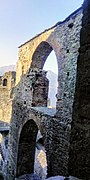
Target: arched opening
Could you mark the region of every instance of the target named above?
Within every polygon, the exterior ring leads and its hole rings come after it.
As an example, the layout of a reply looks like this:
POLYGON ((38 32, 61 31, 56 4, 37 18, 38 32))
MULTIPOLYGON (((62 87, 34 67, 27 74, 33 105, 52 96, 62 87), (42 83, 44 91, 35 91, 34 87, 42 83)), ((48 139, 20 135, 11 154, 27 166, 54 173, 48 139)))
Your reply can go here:
POLYGON ((30 121, 27 121, 22 129, 20 136, 18 150, 17 168, 17 177, 25 174, 30 174, 34 172, 34 162, 35 152, 36 140, 38 129, 38 128, 36 124, 33 120, 28 120, 30 121))
POLYGON ((27 121, 23 127, 21 132, 19 141, 18 150, 17 167, 17 177, 20 176, 27 174, 31 174, 33 173, 35 174, 42 179, 43 179, 44 176, 46 176, 46 174, 44 175, 42 174, 46 171, 45 170, 43 170, 43 168, 42 163, 43 165, 42 158, 40 162, 40 160, 41 156, 46 162, 46 154, 42 152, 41 154, 41 148, 45 146, 38 143, 38 141, 41 137, 42 139, 41 133, 37 133, 41 131, 39 131, 37 126, 35 122, 31 119, 32 120, 27 121), (38 138, 39 136, 39 139, 38 138))
POLYGON ((44 41, 40 43, 36 49, 33 55, 32 59, 31 68, 43 69, 44 64, 47 58, 53 49, 52 48, 47 42, 44 41))
POLYGON ((7 86, 7 80, 6 77, 3 81, 3 86, 7 86))
POLYGON ((56 104, 57 98, 56 98, 58 83, 57 79, 58 81, 58 68, 56 56, 54 50, 50 53, 50 54, 46 60, 46 61, 43 68, 46 72, 47 70, 47 77, 49 81, 49 85, 48 100, 48 107, 55 107, 56 109, 56 104))
MULTIPOLYGON (((41 82, 37 81, 38 83, 38 85, 35 86, 37 87, 40 83, 40 87, 39 88, 36 88, 36 97, 35 99, 34 97, 35 102, 34 100, 34 105, 37 106, 37 103, 35 105, 36 100, 37 99, 38 99, 37 102, 41 100, 39 99, 43 98, 42 99, 40 103, 40 106, 43 106, 43 104, 50 107, 50 106, 52 107, 56 107, 56 102, 57 86, 58 69, 57 61, 55 53, 53 49, 49 44, 49 43, 42 41, 36 49, 34 53, 32 58, 31 69, 35 70, 36 71, 48 71, 47 75, 47 77, 45 73, 45 75, 49 81, 49 88, 48 88, 49 90, 47 94, 47 90, 46 86, 44 86, 46 82, 45 77, 43 76, 44 84, 40 81, 41 82), (40 92, 42 92, 42 96, 43 97, 36 98, 41 94, 40 92), (48 101, 47 102, 47 103, 44 102, 48 101), (43 92, 42 91, 43 88, 43 92)), ((37 76, 40 77, 40 74, 37 76)))

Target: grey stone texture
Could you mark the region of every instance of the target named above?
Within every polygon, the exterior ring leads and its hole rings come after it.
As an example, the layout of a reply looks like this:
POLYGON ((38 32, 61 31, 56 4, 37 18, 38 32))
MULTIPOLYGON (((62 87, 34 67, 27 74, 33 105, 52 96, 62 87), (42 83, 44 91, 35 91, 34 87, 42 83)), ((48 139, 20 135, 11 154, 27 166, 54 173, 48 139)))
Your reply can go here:
POLYGON ((24 175, 18 178, 15 179, 17 180, 40 180, 40 179, 37 175, 33 174, 27 174, 25 175, 24 175))
POLYGON ((5 169, 7 169, 6 166, 7 168, 8 155, 7 157, 8 151, 8 146, 9 132, 9 127, 8 123, 4 122, 0 122, 0 178, 1 180, 1 175, 3 179, 6 175, 6 173, 5 169))
POLYGON ((82 10, 81 8, 78 10, 70 16, 63 22, 58 23, 57 25, 47 30, 33 38, 19 47, 19 58, 17 64, 16 83, 20 82, 20 77, 24 75, 29 72, 31 68, 33 71, 37 71, 43 68, 45 62, 48 56, 53 49, 55 53, 58 65, 58 82, 57 103, 57 116, 67 123, 67 118, 69 122, 71 121, 71 117, 73 100, 75 85, 76 77, 77 59, 78 55, 78 51, 80 44, 80 34, 82 19, 82 10), (70 26, 72 23, 72 27, 70 26))
MULTIPOLYGON (((5 169, 5 180, 14 180, 15 178, 20 179, 19 177, 25 174, 30 174, 34 173, 35 154, 35 150, 37 141, 37 135, 39 130, 41 134, 43 139, 43 145, 45 149, 46 153, 47 163, 47 178, 53 176, 67 176, 71 175, 82 179, 89 180, 90 178, 90 170, 88 166, 90 165, 89 158, 90 155, 89 150, 89 91, 89 22, 88 18, 89 6, 89 1, 85 1, 83 6, 84 8, 84 16, 82 21, 83 11, 82 7, 78 9, 62 22, 57 23, 56 25, 46 30, 23 44, 19 48, 19 55, 17 64, 16 75, 16 83, 9 88, 9 97, 6 102, 12 102, 9 118, 8 116, 9 112, 5 110, 7 115, 2 119, 6 122, 7 118, 10 125, 9 135, 8 152, 7 151, 8 157, 7 166, 5 169), (55 52, 58 65, 58 86, 57 97, 56 110, 47 108, 48 90, 49 83, 46 77, 46 73, 43 69, 44 64, 47 58, 52 50, 55 52), (74 100, 74 106, 72 127, 72 131, 71 133, 72 110, 73 104, 74 100), (76 94, 74 99, 75 88, 76 78, 77 74, 76 94), (70 161, 69 158, 69 148, 70 150, 70 161), (68 162, 70 167, 68 172, 68 162), (80 29, 81 31, 81 39, 80 36, 80 29), (70 132, 71 134, 71 142, 70 139, 70 132), (78 57, 78 63, 76 62, 78 57), (84 160, 86 164, 84 166, 84 160), (78 65, 78 71, 77 68, 77 63, 78 65), (71 144, 71 150, 70 147, 70 142, 71 144), (88 10, 87 12, 86 7, 88 10)), ((6 88, 6 93, 8 89, 5 84, 7 84, 6 79, 2 86, 2 78, 0 78, 1 87, 2 93, 4 88, 6 88)), ((4 103, 4 99, 8 96, 2 94, 3 99, 0 103, 4 103)), ((9 81, 11 82, 11 78, 9 81)))
POLYGON ((78 61, 77 66, 77 75, 76 88, 74 102, 73 113, 73 117, 71 134, 71 138, 70 157, 69 170, 70 174, 77 177, 82 179, 89 180, 90 178, 90 2, 89 0, 85 0, 83 6, 83 13, 82 26, 83 26, 81 30, 80 45, 78 61))
POLYGON ((13 100, 12 105, 12 115, 11 120, 8 153, 8 157, 7 178, 11 180, 18 176, 25 174, 33 173, 34 171, 35 149, 37 133, 39 129, 43 137, 44 145, 46 151, 47 165, 47 177, 59 175, 68 175, 68 164, 69 152, 70 126, 72 117, 72 107, 74 95, 76 76, 77 60, 78 54, 78 50, 80 46, 80 34, 82 19, 82 8, 80 8, 67 18, 64 22, 60 22, 53 27, 46 30, 29 41, 25 43, 19 47, 19 58, 17 63, 16 76, 16 85, 13 91, 12 96, 13 100), (43 71, 43 67, 46 60, 48 56, 53 49, 55 52, 58 64, 58 89, 57 98, 56 113, 52 108, 51 112, 46 108, 47 104, 48 92, 48 81, 46 77, 46 73, 43 71))

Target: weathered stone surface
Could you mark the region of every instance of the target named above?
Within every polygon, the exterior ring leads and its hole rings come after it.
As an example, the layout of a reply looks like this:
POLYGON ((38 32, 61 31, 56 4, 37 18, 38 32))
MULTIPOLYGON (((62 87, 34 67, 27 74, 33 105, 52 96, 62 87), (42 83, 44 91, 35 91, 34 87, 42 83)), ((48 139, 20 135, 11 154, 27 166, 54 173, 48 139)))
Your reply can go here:
POLYGON ((37 175, 33 174, 25 174, 27 175, 23 175, 15 179, 16 180, 40 180, 40 179, 37 175))
POLYGON ((90 178, 90 2, 89 0, 85 0, 83 6, 83 16, 81 33, 80 44, 80 53, 78 59, 77 74, 77 78, 75 96, 74 102, 73 117, 72 125, 71 138, 70 159, 69 168, 69 173, 72 175, 82 179, 89 180, 90 178))
MULTIPOLYGON (((80 32, 82 25, 82 8, 80 8, 71 15, 63 22, 58 23, 53 27, 44 31, 40 34, 30 40, 19 47, 19 58, 17 63, 16 78, 16 84, 11 93, 11 89, 9 88, 11 95, 12 101, 12 112, 9 107, 8 109, 11 113, 9 117, 10 126, 9 136, 8 155, 8 159, 6 173, 6 180, 12 180, 19 176, 21 176, 24 174, 30 174, 34 172, 35 152, 36 145, 37 141, 37 134, 39 130, 43 138, 43 145, 45 149, 46 153, 47 165, 47 177, 56 176, 58 175, 67 176, 69 175, 68 170, 68 164, 69 154, 71 125, 72 115, 72 108, 74 96, 76 77, 77 59, 79 52, 80 42, 80 32), (58 69, 58 86, 57 99, 56 112, 52 109, 46 108, 47 104, 48 92, 48 81, 46 77, 46 72, 43 71, 43 67, 46 60, 48 56, 53 49, 57 57, 58 69), (11 115, 11 122, 10 120, 11 115)), ((84 112, 88 115, 89 106, 85 106, 84 112)), ((7 97, 6 90, 3 96, 5 98, 7 97)), ((10 99, 10 94, 7 101, 7 103, 10 99)), ((82 63, 80 62, 82 67, 84 68, 82 63)), ((84 97, 84 93, 80 94, 84 97)), ((82 76, 82 70, 80 73, 82 76)), ((6 85, 6 79, 4 83, 6 85)), ((85 85, 87 81, 84 81, 85 85)), ((5 118, 6 121, 7 114, 5 118)), ((84 120, 86 121, 86 117, 84 120)), ((0 81, 1 84, 1 78, 0 81)))
POLYGON ((39 142, 37 147, 36 145, 35 159, 34 166, 34 173, 38 175, 40 179, 44 179, 42 180, 46 179, 47 175, 47 161, 46 154, 44 146, 40 146, 39 142))
POLYGON ((82 19, 82 9, 79 9, 65 20, 64 22, 60 23, 59 23, 55 26, 47 30, 33 38, 19 47, 19 58, 17 64, 16 82, 17 84, 20 82, 20 78, 27 74, 30 69, 33 69, 33 71, 37 71, 41 69, 42 70, 44 64, 48 56, 53 49, 56 55, 58 66, 58 82, 57 103, 57 116, 61 118, 64 121, 70 123, 71 121, 72 112, 72 108, 74 93, 76 77, 77 60, 78 54, 78 50, 80 46, 80 34, 82 19), (72 22, 73 26, 69 26, 72 22))
POLYGON ((9 180, 14 178, 18 175, 22 175, 24 173, 34 173, 34 164, 35 148, 37 131, 40 130, 43 137, 45 150, 46 150, 47 166, 47 177, 58 175, 68 175, 68 159, 70 131, 70 127, 72 112, 72 107, 74 94, 76 73, 77 59, 79 46, 80 36, 80 32, 82 20, 82 10, 81 8, 69 16, 63 23, 59 23, 55 26, 45 31, 29 41, 19 47, 19 59, 17 63, 16 78, 16 85, 13 91, 12 95, 13 99, 12 106, 12 114, 10 131, 9 146, 8 151, 9 151, 8 155, 7 178, 9 180), (58 88, 57 99, 56 114, 53 116, 45 112, 47 110, 40 112, 36 109, 30 108, 33 106, 47 106, 48 88, 48 82, 45 73, 42 69, 45 62, 48 56, 53 49, 55 52, 58 64, 58 88), (35 129, 35 134, 33 133, 35 129))
MULTIPOLYGON (((8 151, 8 146, 9 132, 9 127, 8 123, 2 122, 0 122, 0 172, 4 178, 6 175, 6 171, 7 167, 6 169, 7 166, 8 156, 7 157, 8 151)), ((1 175, 0 178, 1 180, 1 175)))
POLYGON ((9 72, 11 71, 7 72, 1 77, 0 78, 0 121, 8 122, 9 123, 11 118, 12 108, 12 101, 10 97, 10 96, 12 89, 15 85, 16 73, 14 72, 9 72))

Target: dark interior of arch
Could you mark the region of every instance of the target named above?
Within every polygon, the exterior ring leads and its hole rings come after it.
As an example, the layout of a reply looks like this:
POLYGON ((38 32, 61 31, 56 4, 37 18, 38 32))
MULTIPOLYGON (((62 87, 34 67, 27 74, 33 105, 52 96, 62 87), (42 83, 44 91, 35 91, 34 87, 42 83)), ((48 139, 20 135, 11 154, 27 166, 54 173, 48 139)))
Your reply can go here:
POLYGON ((36 123, 32 120, 28 120, 30 121, 27 121, 22 130, 20 136, 19 144, 18 149, 17 167, 17 177, 22 175, 25 174, 30 174, 34 172, 34 163, 35 153, 36 139, 38 131, 38 129, 36 123))
POLYGON ((53 49, 52 48, 47 42, 43 41, 43 43, 42 41, 36 49, 33 55, 32 59, 31 68, 34 68, 43 69, 44 64, 47 58, 53 49))

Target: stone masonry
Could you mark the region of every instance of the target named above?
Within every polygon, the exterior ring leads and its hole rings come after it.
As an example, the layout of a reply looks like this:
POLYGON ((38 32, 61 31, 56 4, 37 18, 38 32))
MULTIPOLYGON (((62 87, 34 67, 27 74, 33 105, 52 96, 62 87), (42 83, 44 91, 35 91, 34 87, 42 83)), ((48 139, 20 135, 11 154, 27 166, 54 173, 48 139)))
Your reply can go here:
POLYGON ((10 96, 11 94, 11 92, 14 86, 15 86, 16 74, 15 72, 7 72, 2 76, 0 78, 0 120, 6 122, 10 123, 11 114, 12 110, 12 101, 10 96))
MULTIPOLYGON (((86 17, 89 10, 89 8, 86 14, 86 8, 90 6, 87 2, 89 3, 89 0, 86 0, 83 6, 84 8, 84 17, 82 22, 83 11, 82 7, 77 10, 62 22, 59 22, 54 26, 46 30, 23 44, 19 48, 19 55, 17 63, 16 76, 16 84, 15 79, 10 73, 11 78, 9 81, 12 84, 8 86, 7 72, 4 77, 0 77, 0 86, 2 94, 0 103, 5 105, 0 110, 4 112, 3 108, 5 109, 6 115, 2 116, 0 111, 0 119, 4 121, 4 122, 8 121, 10 125, 9 138, 8 148, 7 165, 4 170, 4 180, 13 180, 25 174, 34 174, 34 169, 35 155, 36 141, 38 132, 39 130, 41 134, 43 139, 43 145, 45 149, 46 153, 47 165, 47 177, 55 176, 59 175, 62 176, 66 176, 73 175, 81 178, 87 180, 89 180, 88 176, 90 171, 88 172, 89 168, 86 168, 88 165, 89 149, 87 150, 88 154, 87 161, 85 162, 87 166, 85 166, 87 174, 85 179, 85 172, 82 176, 82 170, 84 159, 83 160, 84 155, 80 160, 80 154, 84 154, 84 151, 77 151, 78 138, 83 137, 82 130, 80 136, 77 136, 75 131, 77 123, 73 127, 74 123, 74 119, 72 125, 72 134, 71 131, 72 111, 73 103, 74 99, 75 87, 77 71, 77 64, 78 55, 82 58, 82 52, 87 48, 86 54, 84 54, 86 62, 85 67, 87 69, 87 61, 89 66, 87 55, 87 53, 89 58, 89 50, 86 45, 89 38, 88 37, 86 42, 82 37, 88 34, 82 35, 87 31, 82 26, 86 25, 85 28, 89 22, 86 17), (56 56, 58 67, 58 86, 57 97, 56 110, 47 108, 48 91, 48 87, 49 83, 46 77, 46 73, 43 69, 44 64, 47 58, 53 49, 56 56), (6 97, 8 97, 7 102, 11 101, 11 109, 6 107, 6 97), (69 162, 70 137, 70 132, 71 134, 71 145, 70 156, 73 160, 71 164, 71 158, 69 162), (80 169, 77 165, 79 171, 77 172, 76 166, 79 158, 80 169), (76 142, 74 145, 73 137, 76 138, 76 142), (70 167, 68 172, 68 164, 70 161, 70 167), (9 91, 9 97, 5 92, 8 93, 9 91), (80 36, 80 30, 81 32, 81 39, 80 36), (74 154, 74 148, 76 149, 74 154), (6 111, 7 109, 11 112, 6 111)), ((73 113, 73 117, 80 117, 77 115, 81 106, 76 100, 88 103, 87 96, 88 92, 88 88, 84 99, 82 98, 83 92, 78 90, 75 97, 74 108, 76 107, 73 113)), ((83 66, 80 76, 82 75, 81 81, 78 80, 76 88, 81 87, 89 87, 89 83, 85 86, 88 81, 84 80, 85 72, 88 80, 88 73, 84 67, 81 60, 80 59, 78 65, 83 66), (81 82, 85 82, 83 86, 81 82)), ((85 135, 85 137, 89 138, 89 128, 88 131, 85 135)), ((83 115, 84 124, 86 121, 87 117, 83 115)), ((85 111, 82 113, 87 112, 86 109, 90 107, 85 105, 85 111)), ((87 130, 85 123, 85 131, 87 130)), ((82 129, 81 123, 80 125, 81 129, 82 129)))
POLYGON ((85 0, 83 6, 83 14, 82 24, 83 26, 81 31, 79 55, 78 59, 77 68, 77 76, 76 87, 73 112, 73 117, 71 135, 71 139, 70 154, 69 173, 72 175, 77 177, 81 179, 88 180, 90 179, 90 0, 85 0))
MULTIPOLYGON (((80 33, 82 21, 82 7, 68 17, 64 22, 60 22, 51 28, 46 30, 29 41, 23 44, 19 48, 19 58, 17 63, 16 76, 16 85, 13 92, 12 96, 13 98, 11 123, 9 145, 9 151, 7 171, 7 179, 12 180, 16 177, 20 176, 24 174, 30 174, 34 172, 34 167, 35 149, 36 139, 38 130, 40 131, 43 137, 44 145, 46 151, 47 165, 47 177, 58 175, 62 175, 67 176, 68 174, 69 143, 70 133, 70 128, 72 112, 72 107, 74 95, 76 77, 76 73, 78 52, 80 45, 80 33), (48 115, 47 103, 48 93, 48 81, 45 72, 43 71, 43 67, 46 60, 52 50, 54 50, 57 59, 58 67, 58 86, 57 101, 56 112, 54 116, 48 115), (41 108, 43 115, 38 114, 39 108, 44 107, 44 110, 41 108)), ((51 110, 53 114, 53 109, 51 109, 51 110)))

